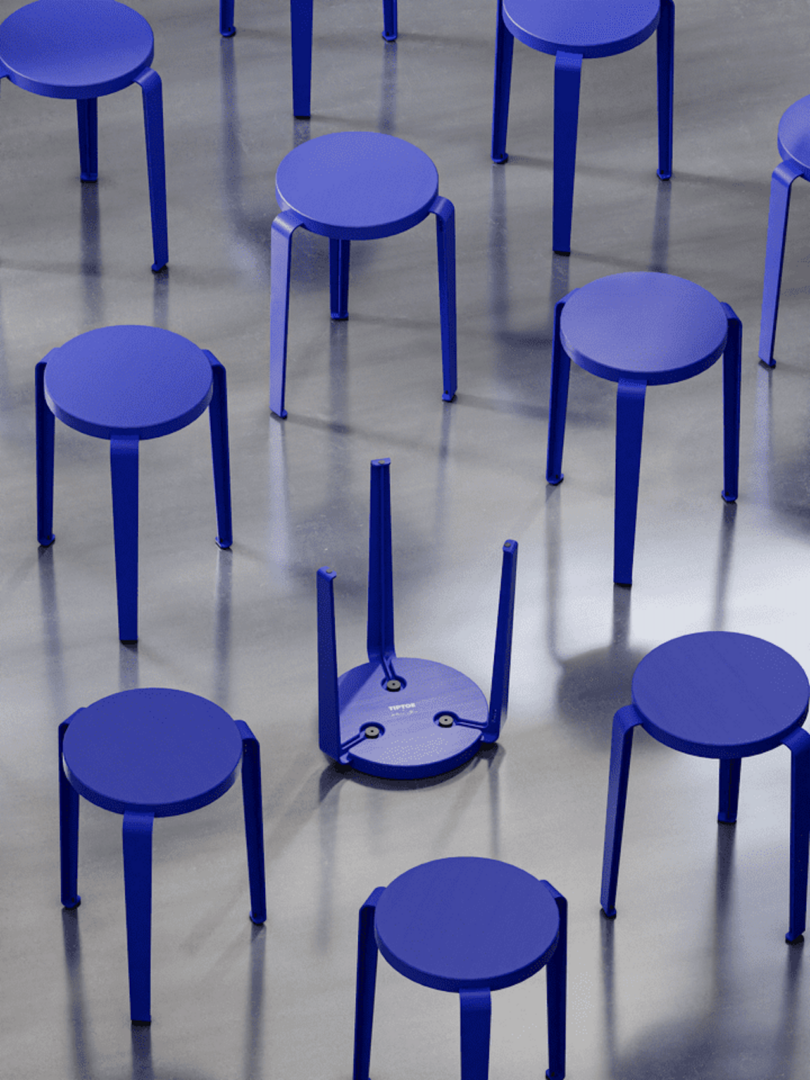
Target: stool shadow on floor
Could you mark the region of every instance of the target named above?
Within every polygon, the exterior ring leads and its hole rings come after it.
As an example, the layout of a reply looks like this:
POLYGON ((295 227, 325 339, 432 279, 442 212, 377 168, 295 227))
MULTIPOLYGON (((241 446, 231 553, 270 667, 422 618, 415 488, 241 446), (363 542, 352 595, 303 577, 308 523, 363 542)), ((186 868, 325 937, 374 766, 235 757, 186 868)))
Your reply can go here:
MULTIPOLYGON (((711 991, 700 985, 701 1017, 698 1025, 693 1015, 645 1030, 629 1041, 621 1011, 622 984, 615 979, 616 922, 601 919, 601 956, 605 1054, 610 1080, 646 1080, 659 1076, 699 1076, 701 1080, 724 1080, 740 1074, 800 1078, 802 1066, 796 1062, 796 1034, 800 1029, 799 1007, 803 956, 801 949, 790 949, 764 975, 759 956, 748 948, 745 934, 733 920, 732 910, 738 883, 734 857, 735 827, 718 825, 713 917, 703 931, 708 950, 696 948, 693 953, 696 980, 704 975, 708 960, 711 966, 711 991), (758 1010, 754 999, 739 989, 757 983, 773 1008, 758 1010), (740 978, 739 967, 750 966, 748 978, 740 978), (770 976, 774 985, 766 989, 765 979, 770 976), (780 989, 777 974, 784 964, 780 989)), ((666 1011, 670 995, 662 988, 662 1011, 666 1011)))

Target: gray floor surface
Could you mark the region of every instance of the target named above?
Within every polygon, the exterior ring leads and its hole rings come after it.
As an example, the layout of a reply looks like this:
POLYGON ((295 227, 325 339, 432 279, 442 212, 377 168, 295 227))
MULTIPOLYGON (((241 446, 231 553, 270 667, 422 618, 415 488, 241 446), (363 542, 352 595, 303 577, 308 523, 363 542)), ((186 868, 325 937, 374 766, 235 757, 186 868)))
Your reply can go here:
MULTIPOLYGON (((549 880, 570 899, 568 1076, 592 1080, 805 1080, 810 1058, 810 985, 802 946, 787 947, 789 756, 783 748, 745 763, 739 824, 716 825, 716 763, 674 753, 641 733, 636 740, 616 922, 601 918, 598 901, 611 717, 627 701, 633 667, 653 646, 679 634, 715 628, 751 633, 780 644, 810 669, 807 611, 810 580, 809 188, 795 184, 775 371, 763 369, 756 356, 770 173, 777 162, 776 127, 784 108, 810 90, 810 25, 804 0, 676 0, 675 167, 671 184, 656 180, 655 41, 615 58, 585 62, 571 258, 551 254, 552 59, 516 44, 508 165, 489 162, 495 8, 492 0, 401 4, 399 42, 383 44, 379 0, 316 0, 312 120, 292 118, 286 4, 237 0, 238 35, 220 40, 214 2, 137 0, 156 33, 155 67, 164 80, 171 258, 168 272, 152 275, 140 91, 133 87, 100 102, 100 182, 79 184, 74 106, 3 86, 0 114, 0 430, 2 461, 0 660, 0 1074, 11 1079, 346 1080, 351 1075, 357 909, 371 891, 420 861, 461 854, 501 858, 549 880), (76 709, 118 689, 169 686, 205 695, 250 724, 262 743, 269 917, 263 930, 250 925, 239 786, 201 812, 157 822, 154 843, 153 1024, 133 1029, 128 1018, 120 818, 82 802, 79 910, 63 912, 58 893, 57 725, 76 709), (489 687, 501 546, 508 536, 520 542, 510 714, 499 744, 444 779, 395 783, 339 772, 317 748, 315 569, 335 569, 340 669, 364 661, 369 460, 391 457, 397 649, 452 665, 489 687), (33 367, 50 349, 93 327, 132 322, 171 328, 214 352, 228 369, 235 540, 232 552, 216 548, 206 421, 142 447, 140 641, 127 647, 117 640, 107 445, 57 424, 55 545, 36 546, 33 367), (741 486, 737 506, 722 503, 720 368, 648 394, 634 588, 612 586, 614 385, 573 369, 564 485, 548 488, 544 475, 553 303, 570 289, 607 274, 648 268, 688 277, 733 306, 744 324, 741 486), (442 403, 434 225, 428 221, 402 236, 354 245, 349 322, 329 322, 327 243, 300 231, 295 238, 286 422, 268 416, 269 243, 277 163, 301 140, 344 129, 383 130, 416 143, 432 156, 458 216, 459 396, 442 403)), ((457 999, 416 986, 380 962, 372 1080, 458 1076, 457 999)), ((547 1065, 544 975, 493 995, 491 1080, 540 1075, 547 1065)))

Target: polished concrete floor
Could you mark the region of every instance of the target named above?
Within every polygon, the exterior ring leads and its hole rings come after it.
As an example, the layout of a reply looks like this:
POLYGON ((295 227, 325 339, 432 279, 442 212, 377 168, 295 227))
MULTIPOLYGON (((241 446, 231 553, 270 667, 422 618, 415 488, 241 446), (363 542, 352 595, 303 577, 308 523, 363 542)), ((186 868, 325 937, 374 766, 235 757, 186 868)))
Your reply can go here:
MULTIPOLYGON (((214 2, 136 0, 156 32, 155 66, 164 80, 171 261, 167 273, 152 275, 140 94, 135 87, 100 102, 101 180, 79 184, 74 107, 3 85, 0 119, 0 435, 2 442, 0 665, 0 1074, 11 1079, 347 1080, 351 1073, 357 909, 372 890, 418 862, 465 853, 507 860, 551 881, 570 901, 568 1076, 592 1080, 804 1080, 810 1055, 810 978, 802 945, 787 947, 789 753, 782 749, 746 762, 737 827, 716 825, 716 765, 636 737, 617 920, 602 919, 598 901, 611 720, 641 656, 679 633, 722 628, 769 638, 810 668, 810 349, 810 190, 795 184, 775 371, 756 358, 769 185, 780 113, 809 89, 810 24, 804 0, 676 0, 675 169, 671 184, 656 180, 654 41, 617 58, 585 62, 571 258, 550 252, 552 59, 516 44, 508 165, 489 162, 494 0, 401 4, 399 42, 383 44, 379 0, 316 0, 312 120, 291 118, 288 13, 284 3, 237 0, 237 37, 220 40, 214 2), (262 743, 269 919, 261 930, 250 923, 239 786, 204 810, 155 825, 152 1027, 129 1025, 119 817, 82 802, 79 910, 63 912, 58 898, 57 725, 78 707, 132 686, 172 686, 209 697, 251 726, 262 743), (398 651, 454 665, 488 688, 502 541, 520 541, 510 712, 500 743, 444 779, 395 783, 338 771, 317 748, 315 568, 335 569, 340 669, 363 662, 369 460, 391 457, 398 651), (128 647, 117 641, 107 444, 57 426, 55 545, 38 549, 35 525, 33 366, 52 348, 93 327, 132 322, 169 327, 214 352, 228 369, 235 539, 232 552, 216 548, 206 421, 142 447, 140 642, 128 647), (651 268, 690 278, 733 306, 744 324, 741 486, 736 507, 722 503, 720 365, 695 380, 649 391, 633 589, 612 586, 614 386, 573 369, 564 485, 548 488, 544 474, 553 303, 570 289, 610 273, 651 268), (384 130, 416 143, 432 156, 458 216, 459 392, 454 404, 442 403, 434 230, 430 220, 402 236, 354 246, 349 322, 330 323, 326 242, 299 231, 295 240, 286 422, 268 416, 269 245, 276 165, 301 140, 344 129, 384 130)), ((458 1076, 457 999, 410 983, 380 963, 373 1080, 458 1076)), ((546 1067, 544 975, 493 996, 491 1079, 539 1076, 546 1067)))

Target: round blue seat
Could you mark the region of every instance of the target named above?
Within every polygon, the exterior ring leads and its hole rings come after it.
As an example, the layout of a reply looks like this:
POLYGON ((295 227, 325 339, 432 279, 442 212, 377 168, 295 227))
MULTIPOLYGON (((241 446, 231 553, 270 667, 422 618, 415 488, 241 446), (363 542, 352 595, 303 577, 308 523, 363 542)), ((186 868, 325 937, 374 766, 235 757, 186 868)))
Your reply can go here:
POLYGON ((557 304, 553 348, 546 478, 553 486, 563 481, 562 462, 570 366, 570 360, 593 374, 617 383, 616 484, 614 519, 614 582, 631 585, 633 562, 646 386, 674 383, 699 375, 724 354, 723 394, 724 406, 724 500, 736 501, 738 485, 741 361, 741 326, 734 311, 700 286, 681 278, 658 273, 640 272, 607 276, 570 293, 557 304))
POLYGON ((138 12, 114 0, 36 0, 12 13, 0 25, 0 77, 27 91, 41 96, 76 100, 79 132, 81 180, 96 181, 98 176, 97 99, 137 83, 142 87, 153 240, 154 272, 165 267, 168 257, 161 78, 150 67, 154 52, 154 38, 150 25, 138 12))
POLYGON ((456 391, 455 229, 453 204, 438 194, 438 173, 432 160, 416 146, 392 136, 373 132, 344 132, 324 135, 299 145, 284 158, 276 173, 276 196, 281 210, 271 228, 270 408, 278 417, 287 417, 284 405, 289 311, 291 248, 292 235, 299 226, 330 239, 330 310, 334 319, 348 319, 350 242, 392 236, 414 227, 432 213, 436 216, 443 376, 443 400, 452 401, 456 391))
POLYGON ((354 1080, 368 1080, 377 949, 398 972, 423 986, 460 994, 462 1080, 485 1080, 488 1074, 491 1004, 491 991, 515 985, 548 965, 548 1032, 550 1065, 546 1077, 565 1076, 565 1015, 567 935, 567 904, 563 896, 549 884, 508 863, 484 858, 463 857, 434 860, 406 871, 385 888, 376 888, 360 912, 354 1080))
POLYGON ((778 127, 777 144, 782 161, 773 172, 771 183, 759 348, 758 353, 760 360, 770 367, 775 367, 774 347, 780 296, 791 188, 794 181, 800 177, 810 181, 810 96, 806 96, 791 105, 781 117, 778 127))
POLYGON ((535 50, 555 56, 554 139, 553 250, 561 255, 570 253, 573 198, 582 58, 601 58, 619 54, 640 45, 657 30, 658 133, 659 145, 658 177, 667 181, 672 173, 673 68, 674 64, 674 8, 672 0, 565 0, 498 0, 492 140, 492 160, 499 164, 507 161, 506 145, 514 37, 535 50))
POLYGON ((251 920, 263 924, 266 914, 259 744, 244 721, 235 721, 216 704, 196 695, 172 689, 132 689, 111 695, 75 713, 59 727, 60 775, 60 833, 62 904, 71 909, 81 902, 77 891, 79 794, 100 807, 123 815, 124 870, 131 1013, 132 1021, 147 1022, 151 1020, 151 899, 153 818, 184 814, 212 803, 232 787, 242 764, 243 792, 251 899, 251 920))
POLYGON ((659 742, 683 753, 720 760, 719 822, 736 822, 742 759, 785 745, 792 754, 790 905, 788 942, 801 938, 805 925, 810 827, 810 735, 802 728, 810 700, 810 684, 802 667, 784 650, 755 636, 721 631, 688 634, 665 643, 648 654, 637 667, 632 682, 633 704, 620 709, 614 716, 601 898, 603 911, 611 918, 616 914, 615 902, 634 726, 640 726, 659 742))
POLYGON ((225 370, 216 358, 180 335, 159 328, 136 326, 115 326, 90 331, 53 350, 37 365, 36 378, 38 539, 44 547, 53 543, 54 416, 87 435, 110 440, 116 570, 120 639, 126 641, 137 640, 138 539, 138 442, 170 434, 190 424, 210 406, 211 432, 219 547, 230 548, 232 537, 225 370))

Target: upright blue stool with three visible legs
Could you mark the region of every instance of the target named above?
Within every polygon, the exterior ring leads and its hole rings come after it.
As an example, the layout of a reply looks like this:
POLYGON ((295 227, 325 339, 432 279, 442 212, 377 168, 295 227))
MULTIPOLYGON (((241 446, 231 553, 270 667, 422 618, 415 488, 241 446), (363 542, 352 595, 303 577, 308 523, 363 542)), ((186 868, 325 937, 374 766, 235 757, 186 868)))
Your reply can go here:
MULTIPOLYGON (((293 96, 293 112, 296 117, 305 118, 310 117, 311 80, 313 33, 313 0, 290 0, 292 72, 293 96)), ((383 12, 384 26, 382 38, 389 42, 397 39, 397 0, 383 0, 383 12)), ((231 37, 237 32, 234 23, 235 0, 220 0, 220 34, 225 37, 231 37)))
POLYGON ((202 697, 178 690, 151 688, 118 692, 79 710, 59 726, 59 790, 62 905, 73 909, 82 901, 77 891, 79 794, 97 806, 123 815, 123 854, 131 1017, 133 1023, 151 1021, 152 832, 154 818, 181 815, 208 805, 232 788, 241 766, 252 920, 259 925, 266 921, 265 875, 259 743, 245 722, 233 720, 223 709, 202 697))
POLYGON ((791 187, 798 176, 810 181, 810 96, 806 96, 789 107, 780 119, 777 140, 779 151, 783 159, 772 173, 763 293, 758 357, 770 367, 775 366, 774 345, 782 276, 791 187))
POLYGON ((319 727, 320 749, 333 758, 368 774, 399 779, 426 777, 444 773, 468 761, 483 744, 498 740, 502 712, 507 708, 518 544, 508 539, 504 545, 490 705, 477 685, 459 671, 434 661, 396 656, 394 637, 389 458, 371 462, 371 501, 369 555, 367 651, 370 661, 338 676, 335 633, 333 573, 327 566, 317 570, 319 727))
POLYGON ((77 100, 81 174, 82 181, 98 180, 97 99, 137 83, 142 88, 153 241, 154 271, 160 271, 168 262, 165 169, 161 78, 149 67, 154 53, 154 37, 148 22, 137 12, 115 0, 37 0, 10 14, 0 25, 0 76, 25 90, 45 97, 77 100))
POLYGON ((562 462, 570 366, 570 360, 595 375, 618 383, 617 402, 614 531, 614 583, 631 585, 632 577, 645 395, 647 386, 673 383, 693 377, 713 365, 724 354, 723 390, 724 410, 724 500, 736 501, 738 488, 741 363, 741 325, 733 310, 696 284, 671 275, 641 272, 611 275, 568 293, 556 306, 552 366, 546 480, 554 486, 563 480, 562 462))
POLYGON ((401 874, 386 888, 376 888, 360 911, 359 927, 353 1080, 369 1080, 369 1072, 378 948, 388 963, 404 976, 424 986, 459 994, 461 1023, 461 1080, 488 1080, 491 1012, 491 992, 523 982, 546 965, 549 1063, 548 1080, 562 1080, 565 1074, 567 927, 567 901, 548 881, 541 881, 515 866, 487 858, 444 858, 423 864, 401 874))
POLYGON ((570 253, 581 69, 583 59, 612 56, 628 51, 648 39, 657 28, 658 139, 658 177, 668 181, 672 171, 673 78, 674 55, 674 0, 574 0, 498 0, 492 140, 492 160, 497 163, 507 162, 506 143, 514 37, 536 50, 555 56, 554 120, 553 251, 562 254, 570 253))
POLYGON ((417 147, 393 136, 370 132, 343 132, 324 135, 296 147, 282 160, 276 175, 276 196, 282 211, 273 221, 271 240, 270 393, 270 409, 281 418, 287 416, 284 406, 290 287, 291 240, 298 226, 329 238, 331 313, 333 319, 348 319, 350 241, 390 237, 420 224, 430 213, 436 215, 444 401, 452 401, 456 392, 455 216, 452 202, 438 194, 438 173, 431 159, 417 147))
POLYGON ((119 634, 121 641, 137 640, 138 542, 138 480, 139 442, 181 430, 209 408, 218 532, 217 543, 222 549, 231 547, 232 536, 226 381, 225 369, 211 352, 202 350, 182 336, 156 327, 116 326, 90 331, 51 351, 36 367, 37 506, 39 543, 45 547, 53 543, 54 415, 72 428, 92 436, 110 440, 113 512, 119 634))
POLYGON ((676 750, 699 757, 720 759, 719 823, 736 823, 742 758, 761 754, 781 744, 791 751, 790 909, 787 942, 799 940, 805 928, 810 830, 810 735, 801 727, 808 712, 810 685, 803 669, 789 654, 772 644, 753 636, 727 632, 703 632, 679 637, 656 648, 639 663, 632 680, 632 703, 614 714, 601 895, 602 910, 609 918, 616 915, 615 903, 634 727, 640 726, 656 740, 676 750))

